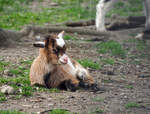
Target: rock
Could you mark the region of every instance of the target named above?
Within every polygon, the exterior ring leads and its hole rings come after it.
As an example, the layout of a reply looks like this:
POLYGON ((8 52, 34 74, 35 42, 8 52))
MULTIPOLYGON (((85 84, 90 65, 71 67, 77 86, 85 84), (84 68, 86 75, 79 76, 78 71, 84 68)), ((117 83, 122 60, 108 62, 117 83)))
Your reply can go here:
POLYGON ((6 85, 5 85, 1 87, 1 92, 5 94, 14 94, 15 92, 14 88, 10 86, 6 85))
POLYGON ((5 70, 4 71, 4 75, 9 76, 13 76, 13 73, 12 75, 8 69, 7 69, 5 70))
POLYGON ((142 103, 145 102, 141 99, 138 99, 137 101, 138 103, 142 103))
POLYGON ((52 6, 58 6, 58 3, 53 2, 49 4, 52 6))
POLYGON ((41 37, 40 35, 36 36, 35 37, 36 41, 40 41, 41 37))
POLYGON ((9 70, 7 69, 8 70, 4 70, 4 74, 7 75, 9 74, 9 70))
POLYGON ((49 104, 47 105, 49 106, 53 106, 53 104, 51 103, 49 104))
POLYGON ((22 89, 20 87, 18 91, 20 92, 18 93, 22 93, 22 89))
POLYGON ((126 99, 129 97, 125 96, 123 97, 126 99))

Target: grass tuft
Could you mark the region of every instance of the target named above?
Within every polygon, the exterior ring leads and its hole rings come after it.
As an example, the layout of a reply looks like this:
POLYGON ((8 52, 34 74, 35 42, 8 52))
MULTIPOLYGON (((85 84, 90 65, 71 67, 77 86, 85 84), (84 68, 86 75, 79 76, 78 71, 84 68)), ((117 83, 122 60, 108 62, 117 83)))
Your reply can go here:
POLYGON ((135 102, 130 102, 126 104, 125 107, 126 109, 133 108, 137 108, 141 106, 135 102))
POLYGON ((97 51, 100 53, 104 53, 102 54, 107 53, 111 53, 111 55, 116 56, 118 56, 124 58, 126 57, 126 53, 124 49, 122 48, 121 44, 116 41, 107 41, 109 42, 104 42, 97 44, 97 49, 98 47, 97 51))
POLYGON ((109 12, 108 11, 107 17, 109 17, 113 14, 117 14, 121 16, 139 16, 143 15, 142 9, 143 11, 143 5, 140 4, 142 4, 142 0, 129 0, 126 2, 122 1, 118 1, 115 5, 113 9, 109 12))
MULTIPOLYGON (((36 12, 31 10, 31 5, 33 0, 14 0, 16 1, 8 0, 0 0, 0 9, 1 17, 0 24, 1 28, 10 29, 14 29, 18 30, 22 28, 22 26, 29 24, 35 24, 42 25, 46 23, 52 23, 50 24, 60 23, 68 21, 76 21, 83 20, 94 19, 96 14, 96 9, 95 7, 99 0, 88 1, 82 0, 64 0, 66 1, 58 0, 52 0, 58 4, 58 7, 48 7, 50 8, 41 7, 39 11, 37 10, 36 12)), ((115 13, 116 14, 118 14, 122 16, 136 16, 143 15, 142 13, 143 5, 140 4, 142 4, 142 0, 129 0, 128 2, 120 1, 116 4, 115 3, 115 7, 106 15, 109 16, 110 16, 115 13)), ((38 1, 41 2, 41 0, 38 1)))
POLYGON ((103 102, 104 100, 104 98, 96 97, 91 100, 98 102, 103 102))
POLYGON ((70 114, 68 110, 62 109, 54 109, 48 114, 70 114))
POLYGON ((90 114, 101 114, 105 111, 97 107, 94 111, 87 113, 90 114))
POLYGON ((13 110, 0 110, 0 114, 28 114, 24 112, 21 112, 13 110))
POLYGON ((32 96, 32 94, 33 90, 31 86, 24 86, 22 87, 22 91, 21 95, 26 96, 32 96))
POLYGON ((9 63, 2 60, 0 60, 0 73, 4 71, 6 66, 10 65, 9 64, 9 63))
POLYGON ((82 60, 78 60, 78 61, 83 67, 88 68, 86 67, 90 68, 95 69, 97 70, 101 68, 100 64, 92 61, 93 60, 88 59, 84 59, 82 60))
POLYGON ((133 89, 135 87, 132 85, 128 85, 126 86, 124 87, 128 89, 133 89))
POLYGON ((7 100, 5 96, 5 94, 0 92, 0 103, 6 101, 7 100))
POLYGON ((78 40, 76 38, 70 35, 65 35, 64 38, 64 40, 78 40))
POLYGON ((115 60, 111 58, 105 58, 107 59, 104 58, 100 60, 102 61, 101 62, 105 65, 106 64, 110 64, 111 65, 115 64, 115 60))

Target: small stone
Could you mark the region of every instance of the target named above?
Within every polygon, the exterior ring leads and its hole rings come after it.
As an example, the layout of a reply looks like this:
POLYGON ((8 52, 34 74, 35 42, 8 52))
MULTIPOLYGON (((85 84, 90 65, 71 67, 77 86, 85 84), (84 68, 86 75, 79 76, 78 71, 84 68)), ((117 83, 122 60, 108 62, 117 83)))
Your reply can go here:
POLYGON ((5 94, 14 94, 15 92, 14 88, 10 86, 6 85, 5 85, 1 87, 1 92, 5 94))
POLYGON ((124 93, 119 94, 122 96, 126 94, 124 93))
POLYGON ((18 93, 22 93, 22 89, 20 87, 18 91, 20 92, 18 93))
POLYGON ((40 37, 39 35, 35 37, 36 41, 40 41, 41 37, 41 35, 40 37))
POLYGON ((134 37, 137 39, 142 39, 143 35, 142 33, 139 34, 134 37))
POLYGON ((39 89, 39 87, 36 87, 37 92, 39 89))
POLYGON ((47 105, 49 106, 53 106, 53 104, 51 103, 49 104, 47 105))
POLYGON ((58 4, 53 2, 49 4, 52 6, 58 6, 58 4))
POLYGON ((52 99, 53 98, 48 98, 48 101, 51 101, 52 99))
POLYGON ((139 103, 143 103, 144 101, 142 99, 138 99, 137 103, 138 102, 139 103))
POLYGON ((125 99, 129 97, 125 96, 124 96, 125 99))
POLYGON ((8 70, 4 70, 4 75, 8 75, 9 74, 9 70, 7 69, 8 70))

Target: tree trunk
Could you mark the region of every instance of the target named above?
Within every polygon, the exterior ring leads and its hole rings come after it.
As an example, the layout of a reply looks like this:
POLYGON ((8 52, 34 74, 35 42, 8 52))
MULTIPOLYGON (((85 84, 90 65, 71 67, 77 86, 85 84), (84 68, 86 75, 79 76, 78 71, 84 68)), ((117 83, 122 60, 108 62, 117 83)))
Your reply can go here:
POLYGON ((150 33, 150 0, 144 0, 144 5, 146 18, 145 28, 144 32, 146 33, 150 33))

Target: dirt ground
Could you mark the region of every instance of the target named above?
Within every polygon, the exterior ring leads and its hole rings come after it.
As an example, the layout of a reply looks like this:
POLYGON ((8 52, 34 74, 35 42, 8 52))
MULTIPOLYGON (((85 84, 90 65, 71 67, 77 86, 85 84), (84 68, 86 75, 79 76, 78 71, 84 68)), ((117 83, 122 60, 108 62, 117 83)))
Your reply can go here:
MULTIPOLYGON (((92 113, 99 114, 103 109, 103 114, 150 114, 150 82, 149 84, 150 78, 150 48, 142 51, 147 58, 143 58, 139 56, 141 52, 140 52, 135 49, 135 43, 126 43, 123 41, 130 39, 135 39, 132 35, 142 31, 143 28, 137 28, 135 29, 121 30, 116 32, 116 36, 109 38, 109 40, 114 40, 120 42, 124 48, 130 49, 129 53, 134 56, 123 59, 117 57, 113 57, 115 60, 115 64, 111 65, 105 65, 99 70, 89 69, 91 74, 97 82, 100 87, 105 89, 105 91, 101 92, 94 93, 87 90, 78 90, 75 92, 61 91, 60 93, 38 92, 34 93, 32 97, 24 97, 18 100, 8 99, 6 102, 0 103, 0 110, 16 110, 29 113, 34 112, 44 112, 48 110, 57 108, 66 109, 72 112, 82 113, 86 114, 89 113, 94 114, 92 113), (125 108, 126 103, 127 104, 131 102, 136 102, 140 106, 131 108, 125 108), (135 64, 136 61, 140 62, 137 64, 135 64), (125 60, 127 62, 121 62, 125 60)), ((96 62, 100 61, 99 57, 106 58, 111 55, 106 54, 99 54, 96 48, 96 44, 104 41, 84 41, 95 38, 100 38, 97 36, 87 36, 77 35, 79 40, 75 41, 66 41, 68 45, 67 54, 75 59, 82 59, 87 58, 92 60, 96 62)), ((6 61, 10 61, 11 63, 18 64, 21 59, 29 60, 35 58, 38 54, 38 49, 33 47, 32 44, 35 40, 34 38, 23 37, 19 42, 14 43, 9 47, 0 47, 0 56, 4 58, 6 61)), ((32 8, 33 11, 40 10, 35 7, 39 4, 35 1, 32 8)), ((43 5, 45 5, 49 2, 44 2, 43 5)))
MULTIPOLYGON (((130 36, 130 33, 136 33, 142 29, 139 28, 135 29, 123 30, 115 32, 121 34, 116 37, 111 37, 110 39, 118 41, 126 48, 134 48, 130 52, 132 55, 138 55, 131 59, 130 57, 123 59, 118 57, 114 57, 116 63, 112 65, 104 65, 102 69, 98 70, 94 70, 90 69, 90 72, 94 78, 101 87, 105 89, 105 91, 96 93, 88 91, 82 90, 78 90, 75 92, 61 91, 60 93, 38 92, 34 93, 33 97, 24 97, 18 100, 9 99, 5 102, 0 104, 0 109, 11 109, 26 112, 43 112, 48 110, 57 108, 66 109, 72 112, 84 113, 86 114, 90 112, 100 113, 100 109, 104 111, 103 114, 150 114, 150 77, 146 75, 150 75, 150 63, 149 59, 138 57, 139 52, 135 51, 133 44, 123 43, 125 39, 126 40, 135 37, 130 36), (125 104, 130 102, 136 102, 140 106, 133 108, 125 108, 125 104), (135 59, 141 61, 138 65, 132 63, 135 59), (107 73, 111 71, 113 74, 107 73), (127 61, 123 63, 122 60, 127 61), (133 88, 128 87, 129 85, 133 88)), ((84 41, 94 38, 99 38, 94 36, 84 36, 78 35, 79 40, 75 41, 67 41, 68 47, 67 54, 71 57, 78 59, 82 59, 86 58, 90 59, 94 61, 99 61, 100 56, 104 58, 110 55, 105 54, 101 54, 97 53, 95 46, 100 41, 94 42, 96 41, 84 41)), ((35 58, 38 54, 38 49, 33 47, 32 44, 34 42, 34 38, 23 37, 21 41, 16 43, 10 47, 0 47, 0 56, 2 56, 6 61, 10 61, 15 64, 19 63, 19 60, 24 59, 30 59, 35 58)), ((150 51, 150 47, 149 50, 142 50, 147 52, 150 51)), ((144 53, 147 54, 149 53, 144 53)))

